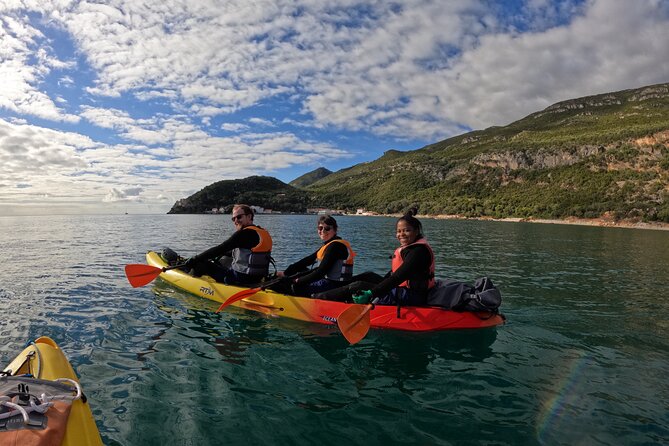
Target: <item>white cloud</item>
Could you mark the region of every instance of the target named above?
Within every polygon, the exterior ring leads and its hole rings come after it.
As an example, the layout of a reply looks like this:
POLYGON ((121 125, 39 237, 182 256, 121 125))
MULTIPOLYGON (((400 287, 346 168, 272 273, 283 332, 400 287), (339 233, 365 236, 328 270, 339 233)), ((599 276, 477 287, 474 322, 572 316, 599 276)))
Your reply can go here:
POLYGON ((87 167, 87 163, 78 151, 79 148, 93 147, 94 143, 88 138, 78 134, 58 132, 26 124, 13 124, 0 119, 0 177, 6 179, 15 178, 17 183, 33 175, 38 175, 51 172, 70 173, 78 169, 87 167))
POLYGON ((49 55, 50 49, 44 37, 39 31, 27 24, 9 16, 0 17, 0 78, 2 82, 0 86, 0 109, 5 109, 15 113, 30 115, 50 120, 74 123, 79 121, 79 117, 67 113, 58 108, 50 97, 38 88, 45 76, 50 73, 51 69, 70 68, 71 64, 62 62, 49 55), (34 64, 30 61, 34 58, 38 61, 34 64))
POLYGON ((247 125, 239 123, 225 123, 221 125, 221 128, 226 131, 233 132, 240 132, 248 129, 249 128, 247 125))
POLYGON ((127 115, 116 110, 103 110, 87 109, 86 115, 93 122, 117 129, 129 140, 135 139, 137 144, 110 145, 97 142, 83 135, 46 129, 30 125, 9 123, 0 119, 0 177, 3 181, 0 187, 0 205, 17 204, 53 204, 65 202, 95 202, 114 203, 123 201, 165 205, 189 194, 192 189, 196 190, 221 179, 237 178, 299 165, 321 163, 326 160, 350 157, 349 153, 326 143, 303 140, 293 134, 286 132, 260 134, 256 133, 222 137, 212 136, 182 118, 175 117, 145 120, 134 120, 127 115), (150 126, 166 143, 161 146, 145 146, 146 135, 139 131, 142 125, 150 126))
POLYGON ((266 119, 254 117, 248 120, 249 123, 256 125, 271 127, 273 127, 276 125, 271 121, 266 119))
MULTIPOLYGON (((434 0, 405 0, 396 4, 358 0, 342 0, 329 2, 278 0, 211 2, 187 2, 168 0, 160 3, 115 0, 102 5, 85 2, 51 2, 40 9, 68 32, 97 74, 96 84, 86 90, 92 94, 120 97, 129 91, 141 100, 165 98, 181 104, 208 123, 212 117, 245 108, 277 95, 295 93, 316 128, 331 126, 420 139, 444 137, 465 126, 477 128, 510 122, 561 99, 663 81, 669 77, 667 6, 654 0, 639 0, 632 9, 625 0, 592 0, 587 2, 528 0, 524 9, 510 18, 502 17, 500 5, 474 0, 445 2, 434 0)), ((19 92, 0 106, 53 119, 73 121, 77 118, 60 112, 46 95, 34 88, 41 74, 26 62, 27 55, 45 38, 34 28, 8 16, 5 27, 12 30, 13 53, 24 55, 15 67, 5 62, 5 73, 19 92)), ((69 66, 48 55, 51 50, 44 45, 38 49, 52 68, 69 66)), ((146 142, 155 141, 155 135, 127 129, 146 142)))
POLYGON ((270 0, 186 1, 112 0, 105 2, 45 0, 38 2, 2 2, 0 6, 0 109, 8 116, 0 122, 0 203, 76 199, 110 203, 131 199, 160 203, 224 178, 235 178, 289 167, 320 164, 350 157, 349 151, 327 142, 325 135, 352 136, 347 131, 418 141, 435 141, 474 128, 505 124, 563 99, 669 81, 669 8, 666 1, 637 0, 632 8, 626 0, 527 0, 511 15, 505 15, 506 3, 477 0, 403 0, 395 3, 376 0, 270 0), (53 130, 34 125, 34 117, 53 122, 53 130))
POLYGON ((108 194, 104 197, 103 201, 106 202, 129 201, 140 201, 140 195, 144 188, 138 186, 136 187, 127 188, 123 189, 111 188, 108 194))
MULTIPOLYGON (((354 129, 371 128, 374 132, 399 136, 419 137, 432 128, 431 137, 446 137, 462 125, 477 128, 505 124, 564 99, 667 81, 669 76, 669 19, 666 7, 652 0, 636 2, 633 9, 624 0, 599 0, 589 2, 584 14, 565 25, 548 26, 551 20, 538 26, 539 30, 525 33, 505 29, 489 17, 469 14, 463 2, 451 8, 440 8, 434 3, 425 8, 408 10, 376 28, 356 50, 356 58, 345 63, 327 82, 316 84, 304 105, 320 122, 354 129), (435 69, 425 69, 419 59, 437 56, 442 46, 460 48, 460 53, 435 69), (407 39, 405 29, 421 30, 407 39)), ((556 20, 563 14, 558 10, 552 19, 556 20)), ((542 4, 534 2, 540 12, 542 4)))

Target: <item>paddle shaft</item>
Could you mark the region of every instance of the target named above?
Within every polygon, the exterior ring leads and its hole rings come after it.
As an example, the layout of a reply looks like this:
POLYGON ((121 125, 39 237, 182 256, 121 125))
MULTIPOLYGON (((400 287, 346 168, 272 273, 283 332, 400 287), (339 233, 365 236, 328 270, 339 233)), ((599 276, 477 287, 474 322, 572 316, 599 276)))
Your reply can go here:
POLYGON ((186 263, 182 263, 184 264, 179 264, 165 267, 161 268, 163 272, 174 269, 180 268, 186 266, 186 263))
POLYGON ((367 304, 364 309, 359 315, 351 324, 351 326, 353 326, 359 323, 372 308, 373 310, 374 305, 372 304, 367 304))
POLYGON ((366 305, 364 309, 361 313, 354 321, 351 325, 354 325, 358 323, 364 318, 366 314, 374 308, 375 304, 379 301, 379 297, 377 297, 373 299, 373 301, 366 305))
POLYGON ((264 290, 267 288, 284 280, 289 280, 294 278, 298 276, 297 274, 292 276, 286 277, 280 277, 269 281, 265 283, 258 287, 244 290, 238 292, 229 297, 226 301, 221 304, 215 313, 219 312, 224 308, 238 301, 252 296, 259 292, 264 290))

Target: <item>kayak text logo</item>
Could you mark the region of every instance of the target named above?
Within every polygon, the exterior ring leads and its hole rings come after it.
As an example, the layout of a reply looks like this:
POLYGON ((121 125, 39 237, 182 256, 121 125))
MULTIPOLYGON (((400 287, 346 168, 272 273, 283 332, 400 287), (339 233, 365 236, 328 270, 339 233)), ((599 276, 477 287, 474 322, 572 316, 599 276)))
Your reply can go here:
POLYGON ((213 289, 203 286, 200 288, 200 292, 207 295, 212 296, 214 295, 214 291, 213 289))
POLYGON ((329 322, 335 324, 337 323, 337 318, 331 316, 323 315, 321 317, 324 321, 329 322))

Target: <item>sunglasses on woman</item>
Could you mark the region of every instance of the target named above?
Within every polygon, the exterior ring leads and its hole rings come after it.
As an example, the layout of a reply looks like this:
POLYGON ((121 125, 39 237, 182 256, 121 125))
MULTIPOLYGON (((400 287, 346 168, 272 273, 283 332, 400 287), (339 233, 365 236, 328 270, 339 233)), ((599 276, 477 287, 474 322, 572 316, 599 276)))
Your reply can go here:
POLYGON ((319 232, 324 231, 322 232, 327 232, 331 230, 333 228, 329 226, 318 226, 318 228, 317 228, 319 232))

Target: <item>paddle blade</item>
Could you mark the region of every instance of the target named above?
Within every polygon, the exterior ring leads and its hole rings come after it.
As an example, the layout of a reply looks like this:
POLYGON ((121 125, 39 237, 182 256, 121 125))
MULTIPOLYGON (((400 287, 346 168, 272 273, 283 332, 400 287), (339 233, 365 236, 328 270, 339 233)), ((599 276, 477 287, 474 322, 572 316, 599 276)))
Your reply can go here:
POLYGON ((217 309, 215 313, 219 313, 222 309, 238 301, 251 296, 262 290, 262 288, 254 288, 252 289, 246 289, 238 292, 229 297, 226 301, 222 303, 220 307, 217 309))
POLYGON ((162 271, 161 268, 143 264, 129 264, 125 266, 125 272, 128 280, 132 287, 140 287, 149 283, 159 276, 162 271))
POLYGON ((337 321, 340 331, 350 344, 355 344, 364 338, 368 332, 370 327, 370 310, 374 307, 371 304, 366 306, 354 305, 345 310, 337 316, 337 321))

